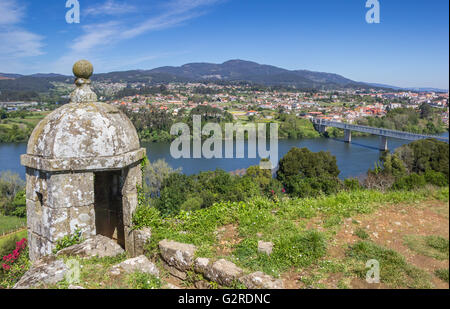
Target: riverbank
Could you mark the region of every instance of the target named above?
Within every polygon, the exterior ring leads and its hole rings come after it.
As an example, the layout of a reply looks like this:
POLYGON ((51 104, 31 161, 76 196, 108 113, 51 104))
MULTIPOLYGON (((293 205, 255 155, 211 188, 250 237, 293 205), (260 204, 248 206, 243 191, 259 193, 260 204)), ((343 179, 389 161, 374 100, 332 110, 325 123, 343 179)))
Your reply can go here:
MULTIPOLYGON (((332 155, 336 156, 341 178, 360 177, 364 176, 369 168, 373 168, 375 164, 380 158, 379 143, 379 137, 375 136, 361 137, 355 136, 352 140, 352 144, 347 144, 340 139, 324 138, 324 137, 309 139, 291 139, 279 140, 278 145, 278 154, 279 158, 285 155, 292 147, 307 148, 314 152, 325 151, 330 151, 332 155)), ((258 155, 256 158, 248 158, 248 140, 244 144, 246 158, 240 159, 234 159, 216 158, 208 159, 204 158, 198 159, 174 159, 170 153, 170 142, 150 143, 142 143, 142 147, 146 148, 148 157, 152 162, 163 158, 169 165, 175 169, 181 168, 183 173, 189 175, 195 174, 204 171, 212 171, 219 168, 229 172, 238 170, 259 164, 261 159, 258 155)), ((27 146, 26 143, 9 143, 7 144, 0 144, 0 172, 10 170, 25 179, 25 169, 20 163, 20 155, 25 154, 27 146)), ((389 139, 389 148, 392 152, 397 148, 405 144, 409 143, 409 141, 394 139, 389 139)), ((447 132, 442 136, 448 136, 447 132)))

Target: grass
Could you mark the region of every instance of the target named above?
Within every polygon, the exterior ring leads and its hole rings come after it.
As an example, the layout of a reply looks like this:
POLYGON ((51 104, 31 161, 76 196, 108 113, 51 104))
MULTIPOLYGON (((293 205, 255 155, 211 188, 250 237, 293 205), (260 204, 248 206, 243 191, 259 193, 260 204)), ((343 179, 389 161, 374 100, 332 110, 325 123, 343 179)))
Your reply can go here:
POLYGON ((348 249, 347 256, 361 263, 355 270, 360 278, 365 279, 368 269, 365 268, 365 263, 370 260, 376 260, 379 262, 380 270, 380 282, 388 285, 393 288, 399 288, 403 287, 420 289, 427 288, 432 288, 430 277, 426 272, 407 263, 404 257, 395 251, 382 247, 370 241, 359 241, 348 249))
POLYGON ((161 280, 158 278, 152 275, 144 273, 136 272, 134 273, 129 275, 128 278, 128 284, 134 289, 161 289, 162 285, 161 280))
POLYGON ((11 216, 4 216, 0 215, 0 238, 2 234, 6 234, 13 231, 17 230, 18 228, 26 226, 26 218, 22 218, 11 216))
MULTIPOLYGON (((80 265, 80 281, 72 284, 80 286, 87 289, 118 289, 131 288, 130 280, 125 280, 121 277, 117 277, 111 276, 110 271, 112 266, 122 262, 127 258, 126 254, 122 254, 115 257, 110 257, 100 258, 96 257, 87 259, 76 257, 63 257, 64 261, 67 265, 69 261, 73 263, 74 261, 80 265)), ((49 288, 68 289, 69 283, 65 280, 64 280, 56 285, 47 287, 49 288)))
POLYGON ((435 271, 435 275, 440 279, 445 282, 449 283, 449 269, 439 269, 435 271))
POLYGON ((16 242, 19 241, 24 238, 27 238, 27 230, 23 230, 21 231, 16 233, 0 238, 0 248, 1 248, 2 248, 5 243, 9 241, 13 238, 16 242))
POLYGON ((275 240, 273 253, 269 256, 263 253, 259 253, 257 249, 257 238, 248 238, 243 241, 237 246, 234 259, 237 264, 252 271, 256 271, 260 270, 268 274, 277 276, 291 267, 301 268, 306 267, 317 261, 326 254, 326 239, 324 234, 314 230, 297 233, 293 232, 285 235, 275 240))
MULTIPOLYGON (((166 239, 197 245, 196 256, 215 259, 226 258, 248 271, 260 270, 272 275, 277 276, 291 268, 299 270, 319 263, 326 254, 327 245, 334 235, 333 228, 344 219, 359 214, 370 214, 380 207, 402 203, 415 203, 419 205, 421 201, 433 199, 448 201, 448 188, 407 191, 397 191, 383 192, 368 190, 341 192, 335 195, 316 198, 296 199, 285 198, 279 201, 273 201, 263 198, 256 198, 246 202, 233 203, 229 202, 218 203, 209 208, 191 212, 183 212, 177 216, 162 219, 156 209, 146 206, 139 207, 134 216, 134 224, 137 229, 146 226, 152 228, 152 237, 147 249, 149 257, 157 257, 159 251, 158 244, 162 239, 166 239), (229 244, 231 250, 224 256, 218 256, 217 251, 219 244, 217 229, 230 224, 235 225, 238 235, 234 236, 235 243, 229 244), (300 222, 315 217, 321 217, 331 229, 320 231, 308 228, 300 222), (257 240, 270 241, 274 243, 274 251, 270 257, 257 251, 257 240)), ((426 279, 421 280, 422 272, 410 266, 394 253, 389 254, 397 259, 398 265, 393 265, 384 270, 388 282, 398 286, 428 287, 426 279), (400 279, 394 279, 396 271, 403 271, 400 279)), ((361 231, 360 237, 366 237, 361 231)), ((385 251, 378 251, 382 256, 385 251)))
MULTIPOLYGON (((382 192, 366 190, 339 193, 335 195, 316 198, 298 199, 285 198, 275 201, 264 198, 255 198, 247 202, 232 203, 228 202, 218 203, 209 208, 191 212, 185 212, 173 217, 161 218, 157 209, 146 206, 139 207, 135 213, 133 219, 136 229, 146 226, 152 228, 152 236, 147 248, 147 255, 158 264, 159 258, 159 240, 166 239, 197 245, 196 257, 208 257, 214 260, 224 258, 235 263, 247 273, 260 270, 277 278, 290 271, 301 273, 300 281, 303 286, 317 288, 327 287, 327 280, 335 280, 337 288, 349 288, 354 277, 365 279, 367 270, 365 266, 368 260, 375 259, 379 261, 381 283, 391 288, 432 288, 431 275, 409 264, 401 254, 380 246, 370 241, 367 231, 360 227, 354 233, 362 240, 347 248, 345 257, 337 259, 327 255, 327 249, 334 241, 336 230, 344 219, 360 214, 370 214, 380 208, 401 203, 408 203, 420 207, 421 201, 430 200, 448 201, 449 188, 409 191, 382 192), (269 241, 275 245, 271 256, 258 252, 258 240, 269 241), (303 223, 313 218, 322 220, 324 228, 312 228, 303 223), (218 231, 221 227, 233 227, 232 239, 223 238, 218 231), (226 246, 228 250, 221 257, 217 253, 221 246, 226 246)), ((164 287, 164 269, 160 279, 139 272, 127 275, 111 276, 110 267, 127 259, 126 253, 114 258, 75 259, 80 265, 80 282, 74 284, 90 289, 119 289, 128 288, 151 289, 164 287)), ((449 244, 438 237, 424 238, 426 246, 442 253, 449 244)), ((440 278, 448 281, 448 270, 443 269, 435 274, 440 278)), ((199 279, 192 274, 185 283, 190 286, 199 279)), ((63 281, 53 288, 68 288, 68 283, 63 281)), ((73 257, 63 257, 66 262, 73 257)))
POLYGON ((370 238, 368 233, 363 229, 361 228, 357 228, 354 233, 356 236, 363 240, 368 240, 370 238))
POLYGON ((404 237, 404 243, 413 251, 419 254, 430 257, 440 260, 445 260, 449 258, 449 240, 444 238, 440 236, 424 236, 412 235, 408 235, 404 237))

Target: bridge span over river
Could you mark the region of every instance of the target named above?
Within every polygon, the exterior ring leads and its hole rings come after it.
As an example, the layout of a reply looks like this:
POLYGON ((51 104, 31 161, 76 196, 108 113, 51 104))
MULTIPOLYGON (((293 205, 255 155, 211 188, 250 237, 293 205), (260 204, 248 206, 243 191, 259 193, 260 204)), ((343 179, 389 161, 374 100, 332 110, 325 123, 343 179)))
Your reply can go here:
POLYGON ((379 149, 383 151, 388 150, 388 138, 394 138, 413 141, 417 140, 433 138, 444 142, 449 143, 449 139, 446 137, 432 135, 409 133, 411 132, 406 132, 366 126, 350 124, 340 122, 317 118, 311 119, 316 129, 321 133, 325 133, 327 127, 333 127, 343 129, 345 133, 345 142, 351 143, 352 137, 352 131, 367 133, 380 136, 380 145, 379 149))

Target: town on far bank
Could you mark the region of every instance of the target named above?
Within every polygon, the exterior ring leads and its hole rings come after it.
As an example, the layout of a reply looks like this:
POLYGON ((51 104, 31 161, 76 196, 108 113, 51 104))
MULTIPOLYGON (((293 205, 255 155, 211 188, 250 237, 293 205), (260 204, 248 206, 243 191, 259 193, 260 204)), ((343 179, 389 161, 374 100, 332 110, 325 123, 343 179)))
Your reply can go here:
MULTIPOLYGON (((93 81, 93 88, 101 101, 115 106, 126 112, 135 125, 142 140, 157 141, 161 140, 161 132, 165 132, 162 140, 170 139, 168 125, 178 120, 186 120, 194 111, 212 114, 222 120, 227 119, 236 122, 281 122, 281 138, 313 137, 312 133, 303 135, 298 127, 308 130, 305 119, 318 118, 340 122, 361 124, 416 133, 439 134, 448 130, 449 122, 448 93, 430 91, 396 90, 382 88, 366 89, 322 90, 300 90, 285 86, 262 86, 246 83, 223 84, 211 82, 205 83, 172 83, 164 84, 101 82, 93 81), (167 119, 157 124, 155 120, 150 118, 162 118, 167 119), (144 117, 145 113, 150 113, 152 117, 144 117), (293 119, 304 121, 296 123, 293 119)), ((9 142, 26 141, 35 125, 47 114, 59 106, 68 102, 68 95, 73 89, 73 85, 59 82, 55 84, 53 93, 39 96, 43 101, 16 101, 0 102, 0 142, 9 142)))

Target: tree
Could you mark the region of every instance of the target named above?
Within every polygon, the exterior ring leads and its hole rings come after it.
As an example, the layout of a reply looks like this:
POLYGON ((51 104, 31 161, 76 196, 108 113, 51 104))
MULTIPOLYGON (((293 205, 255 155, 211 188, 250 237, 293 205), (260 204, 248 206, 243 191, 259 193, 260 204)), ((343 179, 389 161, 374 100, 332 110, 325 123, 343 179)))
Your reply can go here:
POLYGON ((161 188, 160 194, 160 198, 156 202, 156 208, 160 211, 161 215, 165 216, 174 215, 178 214, 181 209, 181 205, 187 200, 188 193, 192 191, 194 184, 192 180, 189 176, 183 174, 173 173, 168 178, 163 181, 161 188))
POLYGON ((301 148, 294 147, 279 161, 279 169, 277 172, 277 178, 282 181, 291 176, 300 175, 305 178, 309 178, 325 176, 337 177, 340 173, 336 161, 336 157, 331 155, 331 153, 322 151, 317 153, 313 153, 309 149, 305 148, 299 149, 301 148))
MULTIPOLYGON (((21 190, 24 190, 25 184, 18 174, 13 173, 9 171, 7 171, 0 173, 0 213, 7 215, 11 215, 16 209, 16 207, 23 206, 20 198, 20 195, 16 201, 16 204, 14 204, 15 199, 19 192, 25 193, 21 190)), ((24 199, 24 194, 23 194, 23 201, 24 199)))
POLYGON ((146 164, 143 170, 143 186, 144 192, 147 198, 157 198, 160 196, 160 192, 163 182, 173 173, 177 173, 181 172, 181 169, 174 170, 163 158, 152 163, 150 162, 146 164))
POLYGON ((255 165, 257 166, 250 166, 246 171, 246 177, 250 178, 262 188, 260 189, 266 189, 269 185, 272 178, 272 174, 271 170, 267 169, 261 169, 259 165, 255 165))
POLYGON ((432 139, 426 139, 424 140, 415 141, 407 145, 404 145, 396 150, 395 153, 403 162, 410 173, 424 173, 428 170, 430 170, 443 173, 448 179, 449 175, 449 148, 447 143, 432 139))
POLYGON ((420 118, 422 119, 426 119, 432 115, 432 109, 430 105, 426 103, 422 103, 419 108, 420 112, 420 118))
POLYGON ((306 148, 301 149, 294 147, 279 161, 279 169, 277 172, 277 179, 281 181, 288 193, 294 196, 304 197, 309 196, 316 196, 320 194, 331 194, 336 192, 341 189, 342 184, 338 178, 340 172, 337 166, 336 157, 332 156, 329 152, 322 152, 314 153, 306 148))

